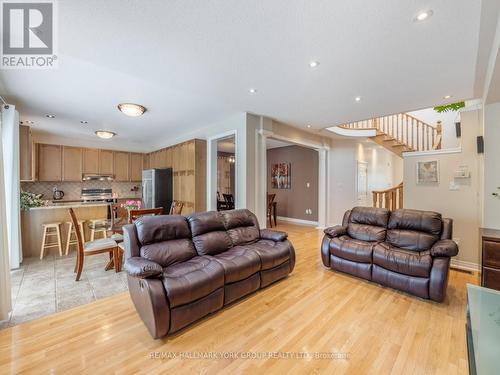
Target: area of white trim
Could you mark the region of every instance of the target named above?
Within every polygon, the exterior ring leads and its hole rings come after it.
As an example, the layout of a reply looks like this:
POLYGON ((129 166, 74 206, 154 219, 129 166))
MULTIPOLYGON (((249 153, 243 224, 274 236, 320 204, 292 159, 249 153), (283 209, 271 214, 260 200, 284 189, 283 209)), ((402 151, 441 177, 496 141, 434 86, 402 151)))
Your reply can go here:
POLYGON ((297 224, 312 226, 318 226, 318 222, 316 221, 312 221, 294 218, 279 216, 277 216, 277 220, 286 221, 284 222, 289 222, 297 224))
POLYGON ((459 269, 468 271, 479 272, 480 268, 479 264, 472 262, 465 261, 457 259, 451 259, 451 267, 459 269))
POLYGON ((375 129, 350 129, 342 128, 337 126, 333 126, 335 127, 330 127, 325 129, 338 135, 350 137, 373 137, 377 135, 377 130, 375 129))
POLYGON ((453 154, 462 152, 462 148, 461 147, 457 147, 457 148, 444 149, 440 150, 422 151, 407 152, 403 152, 403 158, 412 157, 432 156, 434 155, 453 154))

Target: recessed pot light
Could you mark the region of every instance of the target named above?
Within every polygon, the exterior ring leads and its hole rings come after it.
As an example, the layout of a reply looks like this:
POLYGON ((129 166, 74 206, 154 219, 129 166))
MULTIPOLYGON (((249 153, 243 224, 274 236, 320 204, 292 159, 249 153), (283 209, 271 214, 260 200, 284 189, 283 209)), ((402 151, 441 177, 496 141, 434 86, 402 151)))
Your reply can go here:
POLYGON ((46 115, 47 118, 51 118, 52 119, 56 117, 56 115, 52 114, 46 114, 46 115))
POLYGON ((257 93, 257 89, 253 88, 251 88, 248 90, 250 94, 253 94, 257 93))
POLYGON ((121 112, 128 116, 133 117, 137 117, 142 115, 146 110, 147 109, 143 106, 138 104, 132 103, 122 103, 117 106, 117 107, 121 112))
POLYGON ((355 96, 355 101, 358 102, 362 101, 361 100, 361 97, 357 96, 356 98, 355 96))
POLYGON ((311 68, 315 68, 319 66, 321 64, 317 61, 311 61, 310 60, 309 65, 311 68))
POLYGON ((432 16, 433 12, 432 10, 427 10, 429 11, 423 11, 417 14, 417 15, 414 19, 415 22, 421 22, 427 19, 431 16, 432 16))
POLYGON ((311 128, 311 125, 307 125, 307 128, 311 128))
POLYGON ((101 130, 99 130, 95 132, 96 136, 103 139, 109 139, 115 136, 116 134, 116 133, 109 131, 101 130))
POLYGON ((84 120, 81 120, 80 123, 83 124, 88 124, 88 121, 84 120))
POLYGON ((34 124, 34 121, 28 120, 27 120, 23 122, 30 125, 34 124))
POLYGON ((452 98, 452 95, 446 95, 442 98, 444 99, 448 99, 452 98))

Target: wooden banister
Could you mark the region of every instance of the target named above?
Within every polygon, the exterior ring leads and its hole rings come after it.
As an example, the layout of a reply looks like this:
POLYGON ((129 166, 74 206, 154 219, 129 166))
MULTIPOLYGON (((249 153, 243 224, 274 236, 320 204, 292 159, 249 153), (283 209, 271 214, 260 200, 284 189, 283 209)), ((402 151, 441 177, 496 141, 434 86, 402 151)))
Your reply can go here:
POLYGON ((373 207, 386 208, 393 210, 403 208, 403 183, 402 183, 394 187, 381 191, 372 191, 373 199, 373 207))

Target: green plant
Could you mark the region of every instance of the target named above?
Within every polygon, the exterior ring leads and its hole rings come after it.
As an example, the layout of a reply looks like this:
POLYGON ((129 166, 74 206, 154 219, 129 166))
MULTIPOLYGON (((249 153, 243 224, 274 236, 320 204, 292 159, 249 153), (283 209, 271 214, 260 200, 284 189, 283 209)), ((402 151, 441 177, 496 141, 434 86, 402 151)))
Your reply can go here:
POLYGON ((31 208, 36 207, 40 207, 44 206, 48 204, 48 201, 41 199, 42 195, 43 194, 36 194, 28 192, 22 191, 21 190, 20 199, 20 208, 23 210, 28 210, 31 208))
POLYGON ((465 107, 465 102, 461 101, 463 102, 459 102, 446 105, 438 106, 434 107, 434 110, 438 113, 440 113, 452 111, 457 111, 465 107))

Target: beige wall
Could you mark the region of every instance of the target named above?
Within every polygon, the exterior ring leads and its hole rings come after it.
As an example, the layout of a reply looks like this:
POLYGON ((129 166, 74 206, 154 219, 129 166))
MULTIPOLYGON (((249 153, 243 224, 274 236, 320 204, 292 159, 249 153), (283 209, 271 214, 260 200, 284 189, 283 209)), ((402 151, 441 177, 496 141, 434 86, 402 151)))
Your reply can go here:
POLYGON ((406 155, 404 159, 404 207, 409 208, 436 211, 454 220, 454 239, 458 240, 460 251, 455 261, 463 262, 463 266, 473 267, 479 263, 479 236, 478 231, 480 224, 480 216, 479 201, 480 197, 479 178, 479 157, 476 150, 476 136, 481 132, 481 110, 461 112, 462 133, 461 142, 461 151, 449 152, 445 150, 426 155, 415 153, 406 155), (416 165, 418 161, 439 160, 439 184, 416 185, 416 165), (454 178, 454 172, 462 165, 467 165, 472 177, 465 179, 454 178), (456 190, 449 185, 455 185, 456 190))
POLYGON ((267 151, 267 188, 269 193, 276 194, 277 210, 277 215, 280 216, 310 221, 318 221, 318 152, 308 148, 297 146, 288 146, 271 149, 267 151), (273 189, 271 181, 271 165, 279 163, 291 163, 291 189, 273 189), (306 209, 311 209, 313 214, 306 214, 306 209))

